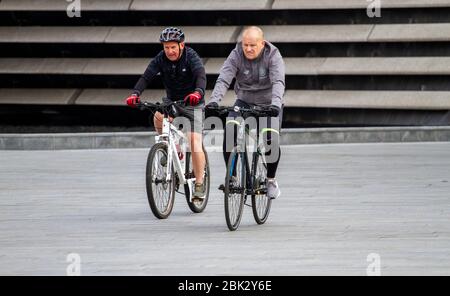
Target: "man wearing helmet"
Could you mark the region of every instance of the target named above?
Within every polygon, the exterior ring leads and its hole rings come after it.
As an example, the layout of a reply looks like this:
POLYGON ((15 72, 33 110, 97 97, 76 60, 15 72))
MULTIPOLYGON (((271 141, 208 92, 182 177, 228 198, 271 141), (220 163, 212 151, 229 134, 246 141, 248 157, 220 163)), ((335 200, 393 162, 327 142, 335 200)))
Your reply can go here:
MULTIPOLYGON (((264 39, 263 31, 258 26, 246 27, 242 34, 242 40, 230 54, 222 66, 211 97, 207 107, 217 107, 224 96, 234 78, 236 79, 234 87, 237 99, 234 105, 247 108, 254 105, 267 107, 271 116, 267 121, 266 128, 261 129, 266 141, 266 152, 268 185, 267 186, 267 196, 272 199, 278 198, 280 191, 275 176, 281 153, 279 146, 279 130, 281 126, 283 105, 284 107, 283 97, 285 89, 285 68, 283 60, 278 48, 264 39)), ((231 148, 236 140, 229 136, 234 128, 234 120, 229 120, 225 128, 224 145, 223 144, 225 162, 228 163, 231 148)), ((238 117, 237 112, 229 112, 228 117, 238 117)))
MULTIPOLYGON (((187 133, 190 141, 194 171, 196 179, 193 197, 202 200, 205 195, 205 187, 203 181, 203 175, 205 164, 205 157, 202 146, 202 131, 203 117, 202 108, 204 104, 204 96, 206 85, 206 75, 204 67, 199 56, 192 48, 185 46, 185 35, 179 28, 170 27, 165 29, 161 32, 159 40, 163 46, 163 50, 152 60, 145 71, 136 84, 131 95, 126 99, 126 103, 133 108, 140 102, 140 96, 150 82, 154 79, 156 75, 160 74, 166 90, 167 98, 163 98, 163 102, 177 101, 183 98, 187 106, 182 113, 190 122, 193 129, 187 133)), ((157 111, 153 119, 155 128, 160 135, 162 131, 162 123, 163 115, 157 111)))

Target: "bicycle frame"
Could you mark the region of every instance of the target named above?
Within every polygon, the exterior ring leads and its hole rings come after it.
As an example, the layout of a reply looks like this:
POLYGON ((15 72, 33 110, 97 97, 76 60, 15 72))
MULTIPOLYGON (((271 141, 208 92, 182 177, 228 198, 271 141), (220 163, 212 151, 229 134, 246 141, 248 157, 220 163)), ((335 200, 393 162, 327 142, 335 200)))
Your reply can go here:
POLYGON ((155 143, 164 143, 168 146, 167 157, 167 164, 166 168, 167 172, 166 177, 166 181, 169 182, 171 181, 172 169, 172 164, 178 175, 179 180, 180 184, 187 184, 192 192, 193 181, 194 183, 195 178, 186 179, 184 172, 186 167, 186 159, 180 160, 177 154, 176 142, 180 142, 182 151, 186 151, 186 145, 188 138, 170 122, 168 117, 165 115, 163 119, 162 134, 155 136, 155 143))
MULTIPOLYGON (((251 172, 257 164, 255 160, 257 153, 263 160, 265 163, 265 156, 262 152, 263 144, 259 142, 259 134, 255 137, 251 135, 250 130, 246 128, 244 122, 239 123, 235 123, 238 125, 237 138, 237 142, 235 147, 237 148, 237 153, 241 155, 242 159, 244 160, 246 173, 246 183, 245 194, 249 195, 253 194, 254 178, 250 178, 247 176, 251 176, 251 172), (252 153, 252 167, 250 168, 249 160, 248 156, 247 143, 245 140, 245 135, 247 135, 254 140, 254 150, 252 153)), ((234 168, 230 171, 231 175, 235 168, 234 159, 232 161, 232 168, 234 168)))

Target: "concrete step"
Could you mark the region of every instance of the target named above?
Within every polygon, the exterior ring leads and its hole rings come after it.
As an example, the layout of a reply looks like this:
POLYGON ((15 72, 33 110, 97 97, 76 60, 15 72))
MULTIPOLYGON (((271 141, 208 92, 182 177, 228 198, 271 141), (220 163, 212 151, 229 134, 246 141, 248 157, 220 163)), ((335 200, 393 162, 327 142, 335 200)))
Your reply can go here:
MULTIPOLYGON (((0 3, 0 11, 66 11, 70 3, 65 1, 55 0, 2 0, 0 3)), ((82 0, 80 2, 82 11, 121 11, 128 10, 133 0, 82 0)))
MULTIPOLYGON (((450 42, 450 23, 427 23, 425 24, 381 24, 375 25, 371 24, 365 25, 293 25, 271 26, 261 26, 265 33, 265 39, 275 43, 309 43, 348 42, 450 42)), ((158 37, 164 26, 133 26, 114 27, 108 26, 74 26, 70 27, 56 26, 2 26, 0 30, 0 42, 5 43, 102 43, 109 44, 113 43, 148 44, 159 44, 158 37)), ((243 28, 239 26, 185 26, 181 27, 185 32, 187 43, 200 44, 225 44, 237 42, 243 28)))
MULTIPOLYGON (((285 0, 275 0, 272 6, 272 9, 356 9, 367 8, 370 3, 366 0, 303 0, 299 1, 285 0)), ((381 1, 381 8, 414 8, 418 7, 422 8, 431 7, 450 7, 450 0, 390 0, 386 1, 381 1)))
MULTIPOLYGON (((450 75, 450 57, 390 57, 386 58, 380 57, 354 57, 350 58, 284 58, 287 76, 304 75, 420 75, 450 75)), ((80 75, 142 75, 152 58, 105 58, 101 59, 87 58, 0 58, 0 74, 32 74, 39 75, 54 74, 67 75, 71 74, 80 75)), ((218 75, 226 58, 203 58, 207 75, 218 75)))
POLYGON ((425 42, 450 41, 450 23, 428 23, 426 24, 390 24, 356 25, 297 25, 275 26, 261 26, 265 34, 265 39, 275 43, 307 43, 330 42, 407 42, 411 41, 418 42, 425 42))
POLYGON ((174 0, 170 1, 160 0, 153 1, 141 0, 134 0, 129 10, 161 11, 175 11, 179 10, 186 11, 200 11, 205 10, 209 11, 222 10, 256 10, 271 9, 271 0, 248 0, 244 1, 238 0, 225 0, 227 1, 219 0, 208 1, 186 0, 174 0))
MULTIPOLYGON (((131 94, 131 90, 125 89, 84 89, 76 101, 76 105, 124 105, 124 99, 131 94)), ((162 97, 166 96, 165 90, 159 89, 147 89, 142 95, 142 100, 153 102, 161 101, 162 97)), ((230 90, 226 94, 221 104, 228 106, 232 106, 235 100, 235 96, 234 92, 230 90)), ((207 89, 205 97, 206 97, 208 101, 211 96, 212 91, 207 89)))
MULTIPOLYGON (((0 27, 0 42, 7 43, 15 43, 19 42, 26 43, 144 43, 159 44, 159 36, 161 31, 165 28, 164 26, 150 27, 129 27, 87 26, 69 27, 53 26, 49 27, 35 26, 27 27, 0 27)), ((186 41, 190 43, 236 43, 236 37, 239 33, 240 27, 234 26, 224 26, 220 27, 182 27, 186 34, 186 41)))
POLYGON ((0 104, 15 104, 38 105, 65 105, 73 103, 79 95, 81 90, 77 89, 10 89, 0 88, 0 104))
POLYGON ((417 110, 450 110, 450 92, 442 91, 318 91, 296 90, 287 90, 284 97, 286 106, 291 107, 331 108, 346 108, 369 109, 394 109, 417 110))
MULTIPOLYGON (((81 17, 68 17, 64 5, 64 1, 57 0, 61 5, 61 10, 39 10, 35 11, 17 10, 12 11, 0 10, 0 26, 143 26, 225 26, 234 25, 243 26, 256 24, 261 25, 309 25, 342 24, 400 24, 423 23, 450 23, 450 7, 439 7, 389 8, 382 7, 381 17, 370 17, 365 9, 361 8, 353 9, 272 9, 261 8, 256 10, 261 5, 256 5, 237 10, 207 10, 209 2, 194 2, 200 5, 184 4, 169 10, 155 10, 160 8, 165 9, 166 5, 161 5, 150 11, 142 10, 122 10, 116 6, 112 6, 111 10, 102 10, 107 8, 100 7, 96 10, 89 10, 90 6, 82 4, 81 17), (193 7, 191 11, 181 10, 185 6, 193 7)), ((173 1, 163 1, 168 5, 173 1)), ((155 1, 147 1, 149 5, 155 1)))
MULTIPOLYGON (((154 0, 150 1, 144 0, 82 0, 82 9, 86 11, 101 11, 105 10, 116 11, 175 11, 179 10, 184 11, 199 11, 204 10, 209 11, 224 10, 228 11, 237 10, 261 10, 266 9, 283 10, 306 9, 357 9, 366 8, 370 4, 365 0, 303 0, 299 1, 287 0, 248 0, 244 1, 236 0, 216 0, 204 2, 193 0, 173 0, 169 1, 161 0, 154 0)), ((69 3, 58 0, 4 0, 0 2, 0 11, 65 11, 69 3)), ((415 8, 438 7, 450 7, 450 0, 390 0, 388 1, 382 1, 382 8, 415 8)))
MULTIPOLYGON (((270 9, 270 3, 273 1, 265 0, 245 0, 247 1, 234 0, 220 1, 216 0, 212 1, 180 0, 173 0, 169 1, 159 0, 154 1, 140 0, 81 0, 82 10, 89 11, 101 11, 105 10, 116 11, 169 11, 178 10, 187 11, 204 10, 208 11, 223 10, 253 10, 270 9)), ((66 11, 67 7, 69 3, 58 0, 46 0, 42 1, 32 0, 4 0, 0 2, 0 11, 66 11)))
MULTIPOLYGON (((28 88, 0 88, 0 104, 25 104, 48 105, 46 104, 61 105, 73 104, 80 105, 117 106, 125 106, 125 100, 131 93, 131 89, 70 89, 28 88)), ((146 89, 142 96, 142 100, 153 102, 161 101, 162 97, 166 96, 165 90, 161 89, 146 89)), ((222 103, 231 106, 235 100, 235 96, 233 91, 228 91, 222 103)), ((206 90, 206 99, 211 96, 211 90, 206 90)))
MULTIPOLYGON (((319 91, 297 90, 287 90, 284 97, 286 107, 323 108, 376 109, 430 110, 450 110, 450 91, 319 91)), ((124 106, 126 97, 130 94, 131 90, 127 89, 4 89, 0 89, 0 104, 40 104, 67 105, 65 104, 108 106, 124 106)), ((142 99, 153 102, 160 101, 165 95, 165 90, 159 89, 148 89, 142 94, 142 99)), ((230 106, 235 102, 235 91, 229 90, 220 105, 230 106)), ((211 95, 212 90, 207 90, 206 96, 207 102, 211 95)))

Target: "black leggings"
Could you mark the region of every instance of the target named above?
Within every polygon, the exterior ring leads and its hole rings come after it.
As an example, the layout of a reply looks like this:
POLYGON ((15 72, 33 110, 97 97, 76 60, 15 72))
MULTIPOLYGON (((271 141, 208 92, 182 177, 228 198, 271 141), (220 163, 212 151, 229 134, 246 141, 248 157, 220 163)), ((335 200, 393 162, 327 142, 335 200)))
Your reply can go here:
MULTIPOLYGON (((282 116, 282 107, 281 111, 278 117, 274 118, 268 118, 266 125, 264 127, 260 127, 259 120, 257 121, 258 125, 257 129, 259 135, 262 129, 267 128, 268 130, 263 133, 264 137, 263 139, 266 148, 267 172, 267 178, 275 178, 277 169, 281 155, 280 142, 280 137, 279 133, 281 128, 282 116), (274 129, 276 131, 271 131, 270 129, 274 129), (272 155, 273 152, 276 155, 272 155)), ((236 145, 237 139, 237 125, 228 121, 239 116, 239 114, 235 112, 229 112, 224 130, 223 147, 223 154, 226 166, 231 153, 231 149, 236 145), (233 136, 233 140, 227 143, 227 139, 231 132, 233 136)), ((234 105, 240 107, 249 108, 250 105, 240 100, 237 100, 234 105)))

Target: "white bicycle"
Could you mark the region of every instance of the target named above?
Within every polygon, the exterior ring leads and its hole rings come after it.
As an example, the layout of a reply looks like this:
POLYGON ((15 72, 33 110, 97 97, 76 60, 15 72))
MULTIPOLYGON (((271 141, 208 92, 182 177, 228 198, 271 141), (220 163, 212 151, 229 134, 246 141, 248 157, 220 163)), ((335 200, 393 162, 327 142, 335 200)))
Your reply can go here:
POLYGON ((155 137, 155 143, 151 149, 147 158, 146 175, 146 183, 147 195, 150 207, 154 215, 160 219, 164 219, 168 217, 172 211, 174 203, 175 192, 185 195, 188 206, 195 213, 203 212, 208 202, 210 186, 210 174, 208 157, 204 146, 202 147, 205 154, 206 165, 204 170, 205 198, 200 201, 192 199, 195 181, 195 176, 193 170, 191 152, 187 152, 187 146, 188 140, 185 134, 174 126, 169 120, 170 114, 175 110, 183 109, 184 101, 176 101, 168 104, 144 102, 137 104, 137 107, 143 110, 147 109, 153 111, 157 111, 163 114, 162 134, 155 137), (184 186, 184 193, 179 191, 180 184, 184 186))

